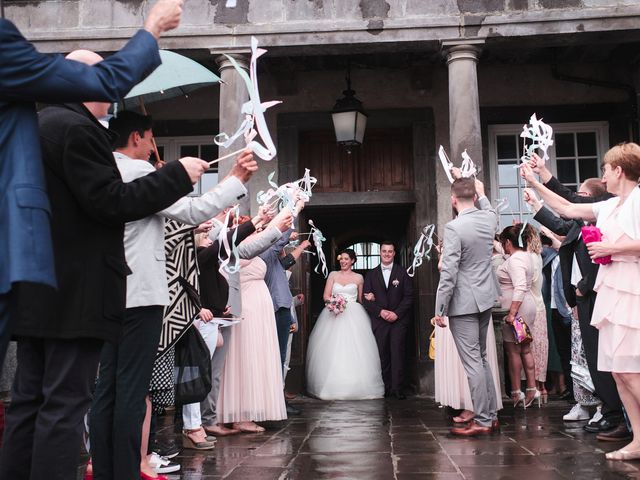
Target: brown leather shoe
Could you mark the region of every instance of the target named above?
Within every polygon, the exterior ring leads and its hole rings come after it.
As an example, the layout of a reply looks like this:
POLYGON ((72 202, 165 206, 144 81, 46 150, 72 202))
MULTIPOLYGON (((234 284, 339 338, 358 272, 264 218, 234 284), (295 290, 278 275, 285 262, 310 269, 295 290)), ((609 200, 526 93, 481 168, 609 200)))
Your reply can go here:
POLYGON ((469 436, 484 435, 489 434, 493 431, 492 426, 486 427, 479 424, 475 421, 471 421, 468 425, 461 427, 451 429, 450 433, 454 435, 467 437, 469 436))
POLYGON ((601 433, 596 436, 597 440, 610 442, 625 441, 632 439, 632 434, 627 428, 625 421, 623 419, 617 427, 610 431, 601 433))

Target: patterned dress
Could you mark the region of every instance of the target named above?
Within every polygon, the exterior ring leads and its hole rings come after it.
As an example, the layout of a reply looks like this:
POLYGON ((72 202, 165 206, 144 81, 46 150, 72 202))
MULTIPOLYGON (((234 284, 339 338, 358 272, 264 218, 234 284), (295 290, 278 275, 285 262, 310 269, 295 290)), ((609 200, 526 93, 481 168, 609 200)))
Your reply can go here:
POLYGON ((199 299, 195 298, 198 291, 198 273, 195 243, 192 226, 185 225, 173 220, 167 220, 165 227, 165 243, 166 265, 169 289, 170 304, 165 308, 163 327, 156 360, 153 369, 150 387, 150 393, 154 412, 162 413, 165 407, 175 405, 174 375, 175 357, 175 345, 185 331, 193 322, 199 311, 199 299))

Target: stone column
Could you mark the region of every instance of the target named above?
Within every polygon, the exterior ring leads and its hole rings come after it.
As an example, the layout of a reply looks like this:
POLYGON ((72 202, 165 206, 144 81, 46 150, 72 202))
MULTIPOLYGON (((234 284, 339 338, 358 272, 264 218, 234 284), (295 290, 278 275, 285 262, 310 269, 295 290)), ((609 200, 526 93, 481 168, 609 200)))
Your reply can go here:
MULTIPOLYGON (((227 57, 223 55, 217 55, 216 62, 219 67, 219 74, 221 78, 219 102, 219 132, 224 132, 231 136, 238 128, 243 120, 240 113, 242 105, 249 100, 249 94, 246 85, 227 57)), ((222 160, 218 165, 218 173, 220 179, 224 178, 231 169, 235 162, 235 156, 222 160)), ((229 148, 219 147, 219 156, 236 151, 245 145, 244 137, 240 136, 229 148)), ((241 53, 228 54, 235 59, 238 65, 248 72, 249 55, 241 53)), ((240 203, 241 214, 248 214, 250 210, 251 191, 248 195, 243 198, 240 203)), ((250 190, 248 184, 246 189, 250 190)))
POLYGON ((477 75, 477 64, 480 51, 479 45, 484 44, 484 39, 464 42, 456 41, 446 41, 442 43, 447 55, 449 86, 449 131, 450 149, 449 154, 454 165, 459 166, 461 162, 461 154, 465 149, 477 166, 483 166, 482 145, 477 75))
MULTIPOLYGON (((224 132, 231 136, 241 124, 242 120, 240 113, 242 105, 249 100, 249 95, 245 83, 226 56, 222 55, 218 55, 215 60, 219 67, 219 74, 222 80, 220 87, 219 114, 219 131, 224 132)), ((219 155, 221 156, 239 149, 244 145, 244 138, 240 137, 228 148, 219 147, 219 155)), ((220 162, 219 167, 219 174, 221 178, 227 174, 235 162, 235 158, 228 158, 220 162)), ((235 53, 229 55, 244 69, 248 71, 248 67, 249 55, 235 53)))

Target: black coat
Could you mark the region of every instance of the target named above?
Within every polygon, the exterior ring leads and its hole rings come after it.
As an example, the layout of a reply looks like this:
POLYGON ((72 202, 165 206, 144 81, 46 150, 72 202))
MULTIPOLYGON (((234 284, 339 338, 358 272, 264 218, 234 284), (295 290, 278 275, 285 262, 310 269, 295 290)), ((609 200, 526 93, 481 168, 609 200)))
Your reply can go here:
MULTIPOLYGON (((203 307, 212 311, 215 316, 221 317, 228 303, 229 287, 226 279, 220 271, 218 254, 220 250, 219 242, 216 241, 207 248, 199 247, 197 256, 199 267, 199 279, 201 303, 203 307)), ((251 221, 247 221, 237 228, 236 246, 255 231, 255 227, 251 221)), ((228 242, 232 242, 233 230, 228 233, 228 242)))
POLYGON ((19 302, 19 321, 15 334, 21 336, 70 339, 87 337, 115 341, 118 337, 125 309, 126 293, 126 277, 130 272, 125 260, 123 240, 125 222, 141 219, 165 208, 191 191, 192 186, 186 171, 179 162, 171 162, 160 170, 129 183, 123 183, 111 150, 112 134, 99 123, 82 104, 68 104, 45 108, 39 115, 40 137, 46 181, 52 212, 52 235, 58 291, 46 286, 31 284, 22 290, 19 302))
POLYGON ((413 289, 412 280, 407 274, 405 269, 394 262, 389 280, 388 289, 385 285, 381 265, 368 271, 364 279, 363 292, 363 305, 369 314, 373 322, 383 321, 379 316, 382 309, 393 311, 398 317, 397 323, 407 322, 410 320, 413 306, 413 289), (367 301, 364 297, 364 293, 373 293, 375 297, 375 301, 367 301), (397 285, 393 284, 397 281, 397 285))
POLYGON ((574 252, 582 277, 578 283, 578 287, 583 295, 587 294, 592 292, 598 271, 599 265, 592 262, 587 249, 580 234, 583 223, 575 220, 565 220, 555 215, 546 207, 542 207, 535 215, 534 219, 558 235, 565 236, 559 251, 560 265, 562 276, 564 294, 568 304, 572 307, 576 306, 576 299, 575 288, 571 283, 574 252))
MULTIPOLYGON (((599 265, 592 262, 585 244, 582 240, 581 229, 584 223, 576 220, 565 220, 556 216, 547 207, 542 207, 539 212, 535 215, 534 219, 558 235, 566 236, 559 250, 561 273, 562 271, 563 288, 567 302, 572 307, 576 306, 575 288, 571 284, 571 275, 573 263, 573 254, 575 253, 577 262, 581 272, 582 278, 577 286, 583 295, 593 292, 593 288, 598 271, 599 265)), ((608 193, 598 197, 580 196, 559 182, 556 178, 552 177, 545 186, 562 197, 573 203, 592 203, 607 200, 613 196, 608 193)))

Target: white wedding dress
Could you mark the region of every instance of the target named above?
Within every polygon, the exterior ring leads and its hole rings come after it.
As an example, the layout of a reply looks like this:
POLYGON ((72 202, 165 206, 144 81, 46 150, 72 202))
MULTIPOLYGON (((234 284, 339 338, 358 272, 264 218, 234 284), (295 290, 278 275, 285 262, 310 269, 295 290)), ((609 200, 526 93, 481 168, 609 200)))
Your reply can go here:
POLYGON ((342 285, 334 282, 332 293, 342 295, 347 301, 347 305, 343 313, 336 316, 324 307, 310 335, 307 356, 307 366, 306 370, 307 390, 312 396, 325 400, 353 400, 383 398, 384 386, 381 374, 381 365, 377 345, 371 328, 370 319, 364 307, 357 302, 358 288, 356 284, 342 285))

